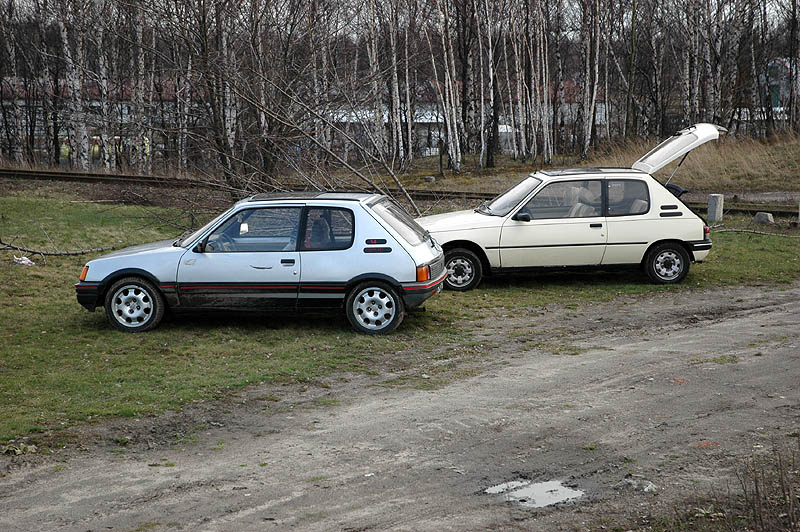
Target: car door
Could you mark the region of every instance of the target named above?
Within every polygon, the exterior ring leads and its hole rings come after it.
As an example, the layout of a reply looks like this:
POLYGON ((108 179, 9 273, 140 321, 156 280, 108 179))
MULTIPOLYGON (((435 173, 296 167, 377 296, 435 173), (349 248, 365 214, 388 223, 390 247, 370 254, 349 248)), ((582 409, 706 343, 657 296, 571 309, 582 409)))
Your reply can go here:
POLYGON ((353 246, 356 231, 354 211, 346 208, 327 206, 308 206, 303 215, 302 232, 299 248, 303 264, 298 304, 299 308, 333 308, 341 306, 345 295, 346 283, 360 272, 359 266, 365 259, 354 251, 353 246))
POLYGON ((207 236, 201 243, 185 253, 179 264, 177 278, 181 305, 185 307, 254 310, 293 310, 296 306, 301 267, 300 255, 297 249, 297 235, 302 206, 277 206, 246 209, 236 212, 207 236))
POLYGON ((520 209, 503 224, 499 241, 501 268, 521 268, 596 265, 600 264, 605 250, 606 240, 605 220, 602 207, 602 180, 596 179, 553 182, 545 186, 520 209))
POLYGON ((606 251, 603 257, 603 264, 635 264, 641 261, 654 236, 659 234, 659 226, 663 226, 663 218, 653 217, 648 186, 643 179, 621 179, 607 178, 606 183, 606 203, 607 207, 606 222, 608 237, 606 251))

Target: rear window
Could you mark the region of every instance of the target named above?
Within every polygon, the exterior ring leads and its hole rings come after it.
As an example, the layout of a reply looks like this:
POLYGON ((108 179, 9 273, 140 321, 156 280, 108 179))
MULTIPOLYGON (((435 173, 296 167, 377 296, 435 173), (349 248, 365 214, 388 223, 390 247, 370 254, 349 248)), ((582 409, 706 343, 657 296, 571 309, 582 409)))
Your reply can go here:
POLYGON ((352 244, 354 239, 354 216, 352 211, 348 209, 331 207, 312 207, 307 210, 305 237, 301 240, 301 249, 319 251, 348 249, 352 244))
POLYGON ((382 220, 398 233, 405 240, 412 245, 417 245, 423 243, 426 238, 426 232, 407 212, 389 199, 384 198, 373 204, 370 207, 382 220))
POLYGON ((662 165, 664 160, 673 157, 675 153, 685 148, 694 142, 698 140, 698 136, 692 133, 686 133, 673 136, 663 142, 654 148, 638 161, 639 162, 655 167, 662 165))

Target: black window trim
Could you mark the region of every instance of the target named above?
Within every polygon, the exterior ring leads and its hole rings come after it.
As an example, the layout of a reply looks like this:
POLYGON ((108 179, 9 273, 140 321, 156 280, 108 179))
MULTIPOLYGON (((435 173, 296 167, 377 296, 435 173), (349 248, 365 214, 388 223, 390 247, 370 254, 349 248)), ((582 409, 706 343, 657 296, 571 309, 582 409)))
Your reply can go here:
POLYGON ((351 209, 346 207, 325 205, 306 205, 303 209, 300 222, 298 228, 298 232, 296 242, 296 251, 301 252, 321 252, 344 251, 352 248, 355 242, 356 224, 356 217, 355 212, 351 209), (329 209, 347 211, 351 214, 353 222, 353 230, 350 241, 348 246, 343 248, 327 249, 305 249, 302 240, 300 236, 306 234, 308 213, 312 209, 329 209))
POLYGON ((652 208, 652 196, 651 198, 649 187, 646 181, 642 179, 622 178, 609 177, 605 179, 606 184, 603 188, 603 198, 604 206, 603 210, 605 218, 612 218, 628 216, 641 216, 649 213, 652 208), (628 181, 641 183, 644 185, 647 195, 648 209, 645 211, 640 213, 612 214, 609 213, 608 188, 612 181, 628 181))

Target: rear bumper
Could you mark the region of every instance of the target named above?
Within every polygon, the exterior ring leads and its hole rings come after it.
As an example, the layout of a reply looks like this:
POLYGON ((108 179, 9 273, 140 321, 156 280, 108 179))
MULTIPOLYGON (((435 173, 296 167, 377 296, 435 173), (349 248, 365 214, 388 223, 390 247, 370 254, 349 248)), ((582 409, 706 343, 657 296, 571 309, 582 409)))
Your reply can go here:
POLYGON ((100 283, 84 282, 80 282, 75 285, 76 295, 78 303, 88 310, 93 312, 99 304, 98 299, 99 295, 100 283))
POLYGON ((447 275, 445 270, 442 275, 437 279, 433 281, 428 281, 421 283, 404 283, 402 286, 403 292, 402 296, 406 308, 411 309, 418 307, 428 299, 442 290, 444 281, 447 275))
POLYGON ((698 241, 691 241, 687 242, 692 252, 693 256, 693 260, 697 262, 701 262, 708 254, 712 247, 712 241, 709 239, 698 241))

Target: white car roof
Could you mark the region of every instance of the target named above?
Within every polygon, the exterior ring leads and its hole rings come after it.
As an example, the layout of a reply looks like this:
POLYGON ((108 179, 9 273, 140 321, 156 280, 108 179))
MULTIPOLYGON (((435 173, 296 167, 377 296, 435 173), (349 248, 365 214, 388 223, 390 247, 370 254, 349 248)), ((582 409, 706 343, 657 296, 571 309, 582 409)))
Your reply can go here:
POLYGON ((633 177, 642 177, 647 174, 637 169, 627 168, 601 167, 583 167, 581 168, 553 169, 543 170, 531 175, 541 178, 544 176, 551 178, 579 176, 594 176, 606 174, 613 175, 622 174, 629 175, 633 177))

